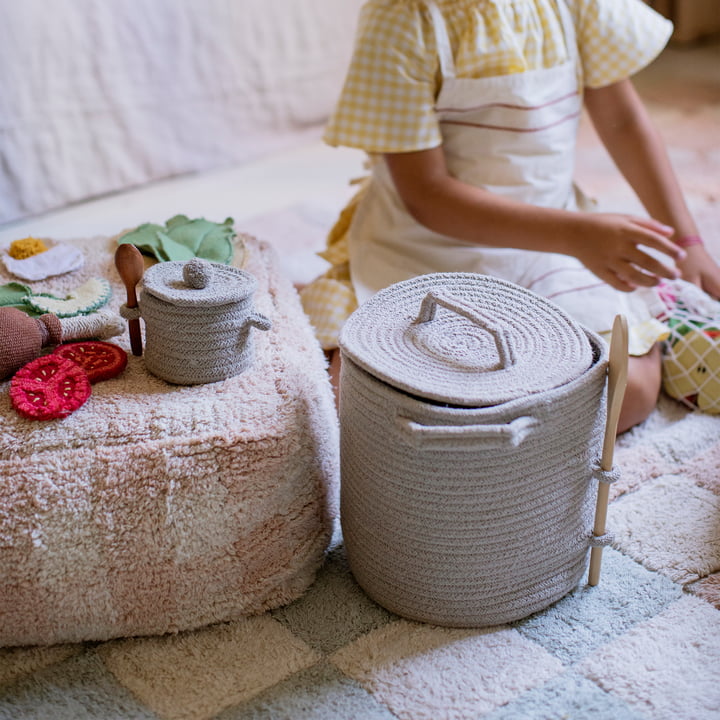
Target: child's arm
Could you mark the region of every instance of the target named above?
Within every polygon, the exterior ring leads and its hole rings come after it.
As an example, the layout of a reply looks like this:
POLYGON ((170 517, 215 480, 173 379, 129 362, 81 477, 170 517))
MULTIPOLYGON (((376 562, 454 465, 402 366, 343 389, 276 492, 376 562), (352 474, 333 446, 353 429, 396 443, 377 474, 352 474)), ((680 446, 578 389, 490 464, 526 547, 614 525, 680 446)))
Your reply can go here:
MULTIPOLYGON (((624 80, 609 86, 585 90, 585 104, 600 138, 618 167, 652 217, 674 228, 676 238, 698 235, 698 231, 687 207, 664 146, 630 80, 624 80)), ((720 297, 720 268, 701 244, 687 247, 687 258, 679 263, 684 279, 693 282, 716 297, 720 297)))
POLYGON ((386 154, 384 158, 399 193, 409 212, 416 220, 430 229, 468 243, 561 253, 575 256, 600 278, 619 290, 628 291, 638 286, 653 286, 663 277, 678 277, 676 269, 659 261, 641 249, 640 244, 656 249, 676 260, 684 259, 686 253, 667 239, 674 230, 653 220, 617 214, 583 213, 538 207, 520 202, 465 184, 449 174, 441 146, 433 149, 407 153, 386 154))

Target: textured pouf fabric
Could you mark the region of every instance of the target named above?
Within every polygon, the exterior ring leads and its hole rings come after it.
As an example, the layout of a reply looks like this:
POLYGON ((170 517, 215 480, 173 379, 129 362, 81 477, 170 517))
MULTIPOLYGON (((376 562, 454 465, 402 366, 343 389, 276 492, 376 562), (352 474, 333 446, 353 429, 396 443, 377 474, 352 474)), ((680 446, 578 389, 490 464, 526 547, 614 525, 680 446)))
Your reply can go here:
MULTIPOLYGON (((0 646, 59 643, 177 632, 272 609, 298 598, 314 579, 331 537, 339 470, 337 416, 323 356, 290 282, 280 275, 271 247, 247 236, 246 270, 257 278, 256 309, 272 321, 272 329, 257 336, 254 367, 225 381, 189 387, 171 385, 146 372, 143 358, 131 356, 122 376, 96 384, 86 404, 63 420, 43 422, 24 419, 11 408, 7 381, 0 386, 0 646)), ((59 295, 90 277, 101 276, 113 281, 112 309, 117 310, 126 298, 113 263, 114 239, 96 238, 75 242, 87 258, 83 270, 33 285, 33 289, 59 295)), ((128 333, 111 340, 129 351, 128 333)))
POLYGON ((607 346, 599 337, 584 330, 553 304, 515 285, 484 276, 458 273, 421 276, 381 291, 351 316, 341 333, 341 523, 351 571, 368 595, 386 608, 407 618, 450 626, 484 626, 511 622, 547 607, 574 588, 585 571, 590 546, 600 447, 603 439, 607 346), (428 293, 449 303, 426 302, 428 293))

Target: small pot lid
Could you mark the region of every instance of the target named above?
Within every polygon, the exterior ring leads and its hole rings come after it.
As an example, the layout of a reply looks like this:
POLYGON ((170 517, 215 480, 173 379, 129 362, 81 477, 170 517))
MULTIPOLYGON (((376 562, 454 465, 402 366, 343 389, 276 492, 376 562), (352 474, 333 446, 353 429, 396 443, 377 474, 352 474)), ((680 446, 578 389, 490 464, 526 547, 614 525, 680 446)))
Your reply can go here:
POLYGON ((436 273, 416 277, 393 285, 379 292, 356 310, 345 323, 340 336, 341 352, 370 374, 396 388, 421 398, 441 403, 470 407, 492 406, 561 386, 580 376, 590 368, 594 360, 592 347, 586 331, 563 310, 548 300, 511 282, 475 273, 436 273))
POLYGON ((256 280, 250 273, 237 268, 199 258, 194 258, 186 262, 178 261, 162 262, 152 266, 146 271, 143 281, 143 290, 158 298, 178 306, 214 306, 240 302, 253 294, 256 288, 256 280))

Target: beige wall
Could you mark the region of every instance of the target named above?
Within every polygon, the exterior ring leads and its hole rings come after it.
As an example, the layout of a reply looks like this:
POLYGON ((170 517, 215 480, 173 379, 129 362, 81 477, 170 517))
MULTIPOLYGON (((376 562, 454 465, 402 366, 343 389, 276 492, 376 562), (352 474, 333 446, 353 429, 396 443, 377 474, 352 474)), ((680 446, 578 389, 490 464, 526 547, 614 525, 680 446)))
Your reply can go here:
POLYGON ((673 36, 673 42, 689 42, 697 40, 704 36, 720 32, 720 0, 646 0, 648 4, 673 21, 676 27, 673 36))

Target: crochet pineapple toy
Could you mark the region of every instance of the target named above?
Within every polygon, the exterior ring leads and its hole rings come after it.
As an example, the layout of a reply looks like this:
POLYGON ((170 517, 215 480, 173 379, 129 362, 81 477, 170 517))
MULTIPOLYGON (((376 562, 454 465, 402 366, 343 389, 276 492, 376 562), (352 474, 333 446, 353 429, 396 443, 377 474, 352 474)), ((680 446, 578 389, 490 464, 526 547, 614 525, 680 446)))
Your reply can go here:
POLYGON ((663 344, 663 387, 666 393, 691 408, 712 414, 720 414, 720 304, 694 285, 679 280, 665 284, 665 300, 668 310, 665 319, 670 334, 663 344))
POLYGON ((666 392, 686 405, 711 414, 720 414, 720 324, 688 320, 674 322, 670 321, 671 334, 665 345, 665 354, 663 364, 663 385, 666 392))

